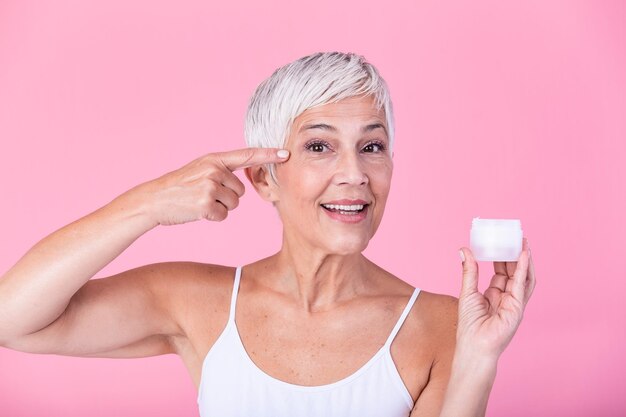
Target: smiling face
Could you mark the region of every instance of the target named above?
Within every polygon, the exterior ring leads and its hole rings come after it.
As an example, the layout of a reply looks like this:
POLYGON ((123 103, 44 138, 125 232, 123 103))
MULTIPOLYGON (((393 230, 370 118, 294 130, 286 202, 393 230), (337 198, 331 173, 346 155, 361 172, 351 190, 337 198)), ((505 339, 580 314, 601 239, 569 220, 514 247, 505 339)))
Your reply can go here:
POLYGON ((343 255, 362 252, 375 233, 382 218, 389 190, 393 167, 388 138, 384 110, 376 110, 373 96, 343 100, 307 110, 295 119, 288 140, 284 147, 291 152, 288 162, 276 165, 276 176, 279 186, 268 181, 265 194, 255 185, 266 200, 274 201, 283 222, 285 239, 305 249, 318 249, 328 253, 343 255))

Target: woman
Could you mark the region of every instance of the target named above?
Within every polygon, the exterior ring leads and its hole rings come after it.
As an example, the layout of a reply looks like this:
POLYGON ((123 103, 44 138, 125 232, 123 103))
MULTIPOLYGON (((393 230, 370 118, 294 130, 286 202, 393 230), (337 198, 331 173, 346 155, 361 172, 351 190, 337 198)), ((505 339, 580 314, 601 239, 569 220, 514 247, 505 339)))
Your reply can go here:
POLYGON ((177 170, 132 188, 101 208, 59 230, 37 243, 0 281, 0 343, 7 348, 28 352, 91 357, 140 357, 172 353, 180 355, 198 388, 198 403, 202 416, 483 416, 495 376, 497 360, 515 332, 536 282, 527 241, 517 262, 494 262, 495 274, 485 295, 477 292, 478 268, 470 250, 462 247, 463 279, 460 298, 420 291, 371 262, 361 254, 379 226, 390 187, 394 131, 392 107, 386 84, 375 69, 359 55, 334 52, 312 54, 280 68, 257 88, 248 108, 245 131, 249 148, 203 156, 177 170), (174 225, 202 219, 221 221, 237 206, 245 187, 232 171, 242 169, 257 193, 275 207, 283 224, 283 245, 278 253, 240 268, 187 262, 170 262, 143 266, 103 279, 89 280, 144 233, 160 225, 174 225))

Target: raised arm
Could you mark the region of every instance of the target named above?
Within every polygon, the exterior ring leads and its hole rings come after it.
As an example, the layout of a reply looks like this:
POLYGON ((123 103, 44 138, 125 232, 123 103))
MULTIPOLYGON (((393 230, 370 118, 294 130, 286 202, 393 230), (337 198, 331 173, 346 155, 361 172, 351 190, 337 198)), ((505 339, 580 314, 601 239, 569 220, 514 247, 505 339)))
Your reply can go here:
POLYGON ((494 262, 494 274, 487 290, 482 295, 478 290, 479 270, 471 250, 464 248, 460 251, 463 262, 463 279, 461 293, 459 299, 459 322, 457 332, 457 342, 450 379, 445 396, 441 417, 481 417, 485 415, 489 395, 495 379, 498 359, 510 342, 522 321, 524 311, 536 284, 536 279, 527 239, 524 238, 522 252, 517 262, 494 262))
POLYGON ((0 345, 29 352, 71 354, 86 356, 124 347, 133 348, 139 357, 149 353, 168 351, 160 335, 178 331, 177 323, 168 310, 166 299, 168 272, 172 270, 173 264, 148 265, 107 278, 90 281, 93 276, 145 233, 158 225, 175 225, 201 219, 220 221, 226 218, 228 211, 236 208, 245 188, 232 170, 257 164, 281 162, 287 159, 278 157, 275 149, 246 149, 228 152, 209 154, 195 160, 181 168, 133 188, 99 209, 49 235, 33 246, 0 280, 0 345))
POLYGON ((463 262, 463 277, 461 293, 458 302, 458 320, 448 320, 449 324, 448 328, 453 328, 456 321, 456 337, 452 334, 445 335, 442 345, 448 347, 439 352, 439 360, 433 365, 429 382, 418 399, 411 414, 412 417, 484 417, 489 397, 495 379, 498 361, 501 354, 509 344, 521 322, 524 310, 536 284, 536 279, 528 242, 524 239, 522 252, 517 262, 494 262, 494 274, 487 290, 482 295, 478 290, 478 265, 468 247, 460 249, 463 262))

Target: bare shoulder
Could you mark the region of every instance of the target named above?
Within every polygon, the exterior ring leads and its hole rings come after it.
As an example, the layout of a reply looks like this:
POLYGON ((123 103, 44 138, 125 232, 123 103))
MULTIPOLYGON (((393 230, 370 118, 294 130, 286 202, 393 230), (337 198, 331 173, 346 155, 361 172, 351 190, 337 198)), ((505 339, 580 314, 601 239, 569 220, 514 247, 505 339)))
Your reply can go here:
MULTIPOLYGON (((438 353, 447 350, 455 345, 458 314, 458 298, 450 295, 431 292, 420 289, 416 302, 410 311, 404 324, 398 336, 398 340, 395 344, 407 348, 402 350, 408 351, 420 356, 424 359, 429 356, 436 357, 438 353), (420 346, 419 352, 410 347, 415 346, 420 346)), ((402 294, 402 300, 399 309, 406 301, 406 297, 414 291, 415 287, 406 281, 379 267, 374 265, 379 270, 388 293, 402 294)))
POLYGON ((445 294, 440 294, 421 290, 416 303, 410 315, 409 319, 413 324, 421 340, 427 340, 435 357, 440 353, 444 352, 454 347, 456 339, 456 332, 458 317, 458 298, 445 294))
POLYGON ((194 262, 177 261, 152 264, 143 267, 145 276, 151 276, 149 289, 153 294, 154 299, 173 316, 183 329, 193 327, 198 315, 208 310, 218 312, 228 308, 234 279, 235 268, 227 266, 194 262))
MULTIPOLYGON (((418 297, 407 318, 407 328, 415 330, 420 329, 425 333, 439 335, 443 332, 456 332, 456 328, 458 312, 458 298, 451 295, 435 293, 420 289, 418 297)), ((415 288, 406 281, 380 268, 384 281, 389 284, 385 288, 392 290, 388 292, 405 294, 404 296, 409 295, 415 288)))
POLYGON ((456 325, 458 309, 458 298, 447 294, 441 294, 420 290, 419 301, 416 306, 416 310, 419 314, 426 322, 436 326, 443 326, 452 324, 456 325))
POLYGON ((187 261, 174 261, 172 262, 166 262, 150 264, 137 268, 143 275, 152 277, 152 287, 156 290, 160 290, 165 293, 175 291, 185 292, 196 290, 200 287, 214 288, 218 288, 232 283, 234 275, 234 268, 227 266, 187 261))

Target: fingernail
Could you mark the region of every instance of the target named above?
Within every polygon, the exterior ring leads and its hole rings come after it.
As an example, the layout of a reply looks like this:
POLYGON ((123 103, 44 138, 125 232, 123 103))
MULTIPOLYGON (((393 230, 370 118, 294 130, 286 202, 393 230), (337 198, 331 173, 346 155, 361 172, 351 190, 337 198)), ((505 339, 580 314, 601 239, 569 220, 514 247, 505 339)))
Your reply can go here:
POLYGON ((459 254, 462 261, 463 262, 465 262, 465 258, 464 254, 462 250, 459 250, 459 254))
POLYGON ((281 158, 287 158, 289 155, 289 151, 287 150, 282 149, 277 152, 277 156, 281 158))

